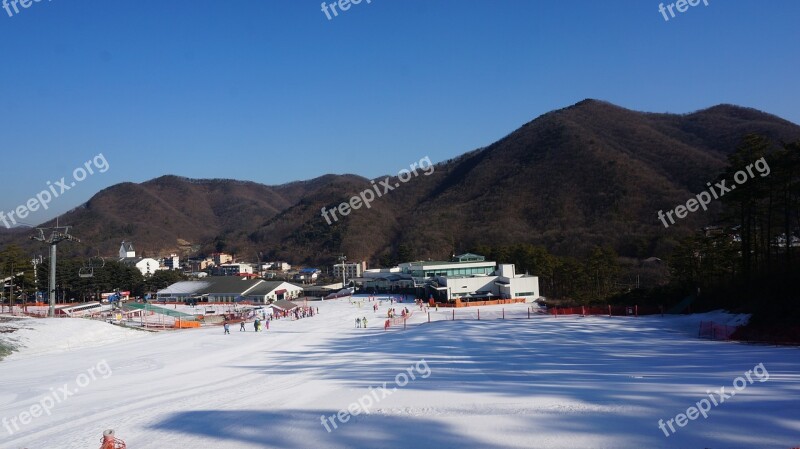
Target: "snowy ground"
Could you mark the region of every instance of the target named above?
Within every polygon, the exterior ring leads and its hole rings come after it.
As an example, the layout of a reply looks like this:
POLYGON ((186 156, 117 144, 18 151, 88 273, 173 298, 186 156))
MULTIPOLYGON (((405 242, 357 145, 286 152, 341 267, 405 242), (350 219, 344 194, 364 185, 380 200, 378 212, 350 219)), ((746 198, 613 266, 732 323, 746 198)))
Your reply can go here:
MULTIPOLYGON (((415 313, 407 330, 382 331, 387 303, 374 315, 369 302, 359 309, 344 299, 319 304, 321 315, 297 321, 273 321, 270 330, 259 334, 233 326, 228 336, 219 327, 157 333, 121 329, 107 324, 74 319, 26 320, 12 324, 22 330, 0 335, 4 339, 14 338, 19 350, 0 363, 0 448, 97 448, 103 429, 113 428, 130 449, 212 447, 216 449, 251 448, 476 448, 790 448, 800 445, 800 350, 696 340, 697 322, 710 316, 625 318, 527 316, 526 305, 505 306, 508 320, 499 320, 498 307, 482 308, 482 321, 427 321, 425 314, 415 313), (657 426, 702 401, 724 386, 728 395, 739 375, 747 384, 740 392, 687 423, 668 438, 657 426), (354 329, 355 317, 368 316, 369 329, 354 329), (745 373, 762 363, 751 375, 752 383, 745 380, 745 373)), ((441 310, 433 319, 445 319, 450 312, 441 310)), ((742 318, 716 315, 717 320, 742 318)))

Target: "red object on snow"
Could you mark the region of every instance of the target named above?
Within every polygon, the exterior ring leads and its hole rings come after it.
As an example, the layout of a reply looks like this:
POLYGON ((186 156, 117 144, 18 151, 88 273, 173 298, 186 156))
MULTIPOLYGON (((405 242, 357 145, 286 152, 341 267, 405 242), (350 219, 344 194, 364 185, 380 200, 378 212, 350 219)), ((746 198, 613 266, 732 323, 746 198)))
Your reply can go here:
POLYGON ((126 449, 126 445, 124 441, 115 438, 115 434, 113 429, 110 429, 103 432, 103 436, 101 442, 101 449, 126 449))

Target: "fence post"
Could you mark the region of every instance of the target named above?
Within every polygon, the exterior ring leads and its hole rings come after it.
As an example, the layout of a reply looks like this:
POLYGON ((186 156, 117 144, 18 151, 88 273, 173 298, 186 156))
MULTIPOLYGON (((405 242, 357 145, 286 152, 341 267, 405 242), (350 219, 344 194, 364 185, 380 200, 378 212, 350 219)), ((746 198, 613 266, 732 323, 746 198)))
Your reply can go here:
POLYGON ((407 318, 404 318, 403 322, 404 326, 404 330, 406 330, 406 324, 407 318))
POLYGON ((582 305, 581 308, 582 312, 581 315, 584 316, 586 315, 585 308, 586 307, 582 305))
POLYGON ((659 307, 661 314, 662 319, 664 316, 664 312, 663 305, 659 305, 659 307))
POLYGON ((635 309, 634 307, 635 312, 635 316, 638 317, 638 305, 635 305, 635 309))
POLYGON ((527 312, 528 316, 528 319, 530 319, 531 307, 529 307, 527 312))
POLYGON ((430 312, 427 313, 428 317, 428 323, 430 323, 430 312))
POLYGON ((608 308, 608 313, 609 317, 612 316, 611 313, 611 306, 609 303, 608 308))
POLYGON ((452 320, 455 320, 455 308, 453 308, 452 313, 452 320))
POLYGON ((502 310, 502 319, 505 319, 504 308, 502 310))
POLYGON ((478 308, 477 313, 478 320, 480 320, 480 308, 479 310, 478 308))

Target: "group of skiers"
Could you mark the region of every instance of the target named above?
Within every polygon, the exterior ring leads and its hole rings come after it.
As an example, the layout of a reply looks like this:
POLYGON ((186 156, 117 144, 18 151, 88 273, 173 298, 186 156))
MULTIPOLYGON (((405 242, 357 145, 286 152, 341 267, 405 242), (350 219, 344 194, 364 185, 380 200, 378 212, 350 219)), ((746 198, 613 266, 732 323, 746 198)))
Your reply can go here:
MULTIPOLYGON (((395 308, 390 308, 387 313, 388 318, 393 318, 397 316, 397 312, 396 312, 395 308)), ((408 308, 406 307, 402 310, 401 311, 401 315, 402 317, 406 317, 410 313, 408 308)))
MULTIPOLYGON (((269 321, 276 320, 282 318, 291 318, 295 320, 308 317, 312 317, 319 313, 319 309, 312 307, 299 307, 289 311, 277 311, 271 315, 266 315, 262 314, 260 317, 256 314, 253 324, 255 332, 261 332, 265 328, 269 331, 269 321)), ((242 314, 239 331, 242 332, 246 331, 246 326, 247 318, 242 314)), ((225 315, 224 330, 224 334, 230 334, 229 318, 225 315)))
POLYGON ((355 320, 355 324, 356 328, 367 328, 367 318, 365 317, 361 318, 356 318, 355 320))

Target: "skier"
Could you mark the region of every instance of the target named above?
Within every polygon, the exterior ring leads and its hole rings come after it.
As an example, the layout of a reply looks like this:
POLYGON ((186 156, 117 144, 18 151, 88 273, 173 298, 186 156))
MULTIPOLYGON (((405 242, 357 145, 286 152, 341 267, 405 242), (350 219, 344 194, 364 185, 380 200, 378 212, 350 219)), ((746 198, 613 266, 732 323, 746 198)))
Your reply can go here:
POLYGON ((364 317, 362 319, 363 328, 367 328, 367 319, 368 318, 364 317))
POLYGON ((224 324, 224 334, 230 334, 230 330, 229 325, 226 321, 224 324))
POLYGON ((260 322, 258 318, 257 317, 254 322, 254 329, 256 333, 257 331, 258 333, 259 329, 260 322))
POLYGON ((356 318, 355 322, 355 326, 356 328, 360 328, 361 326, 361 322, 360 318, 356 318))
POLYGON ((245 322, 244 320, 240 322, 240 332, 242 331, 246 331, 245 328, 245 322))

